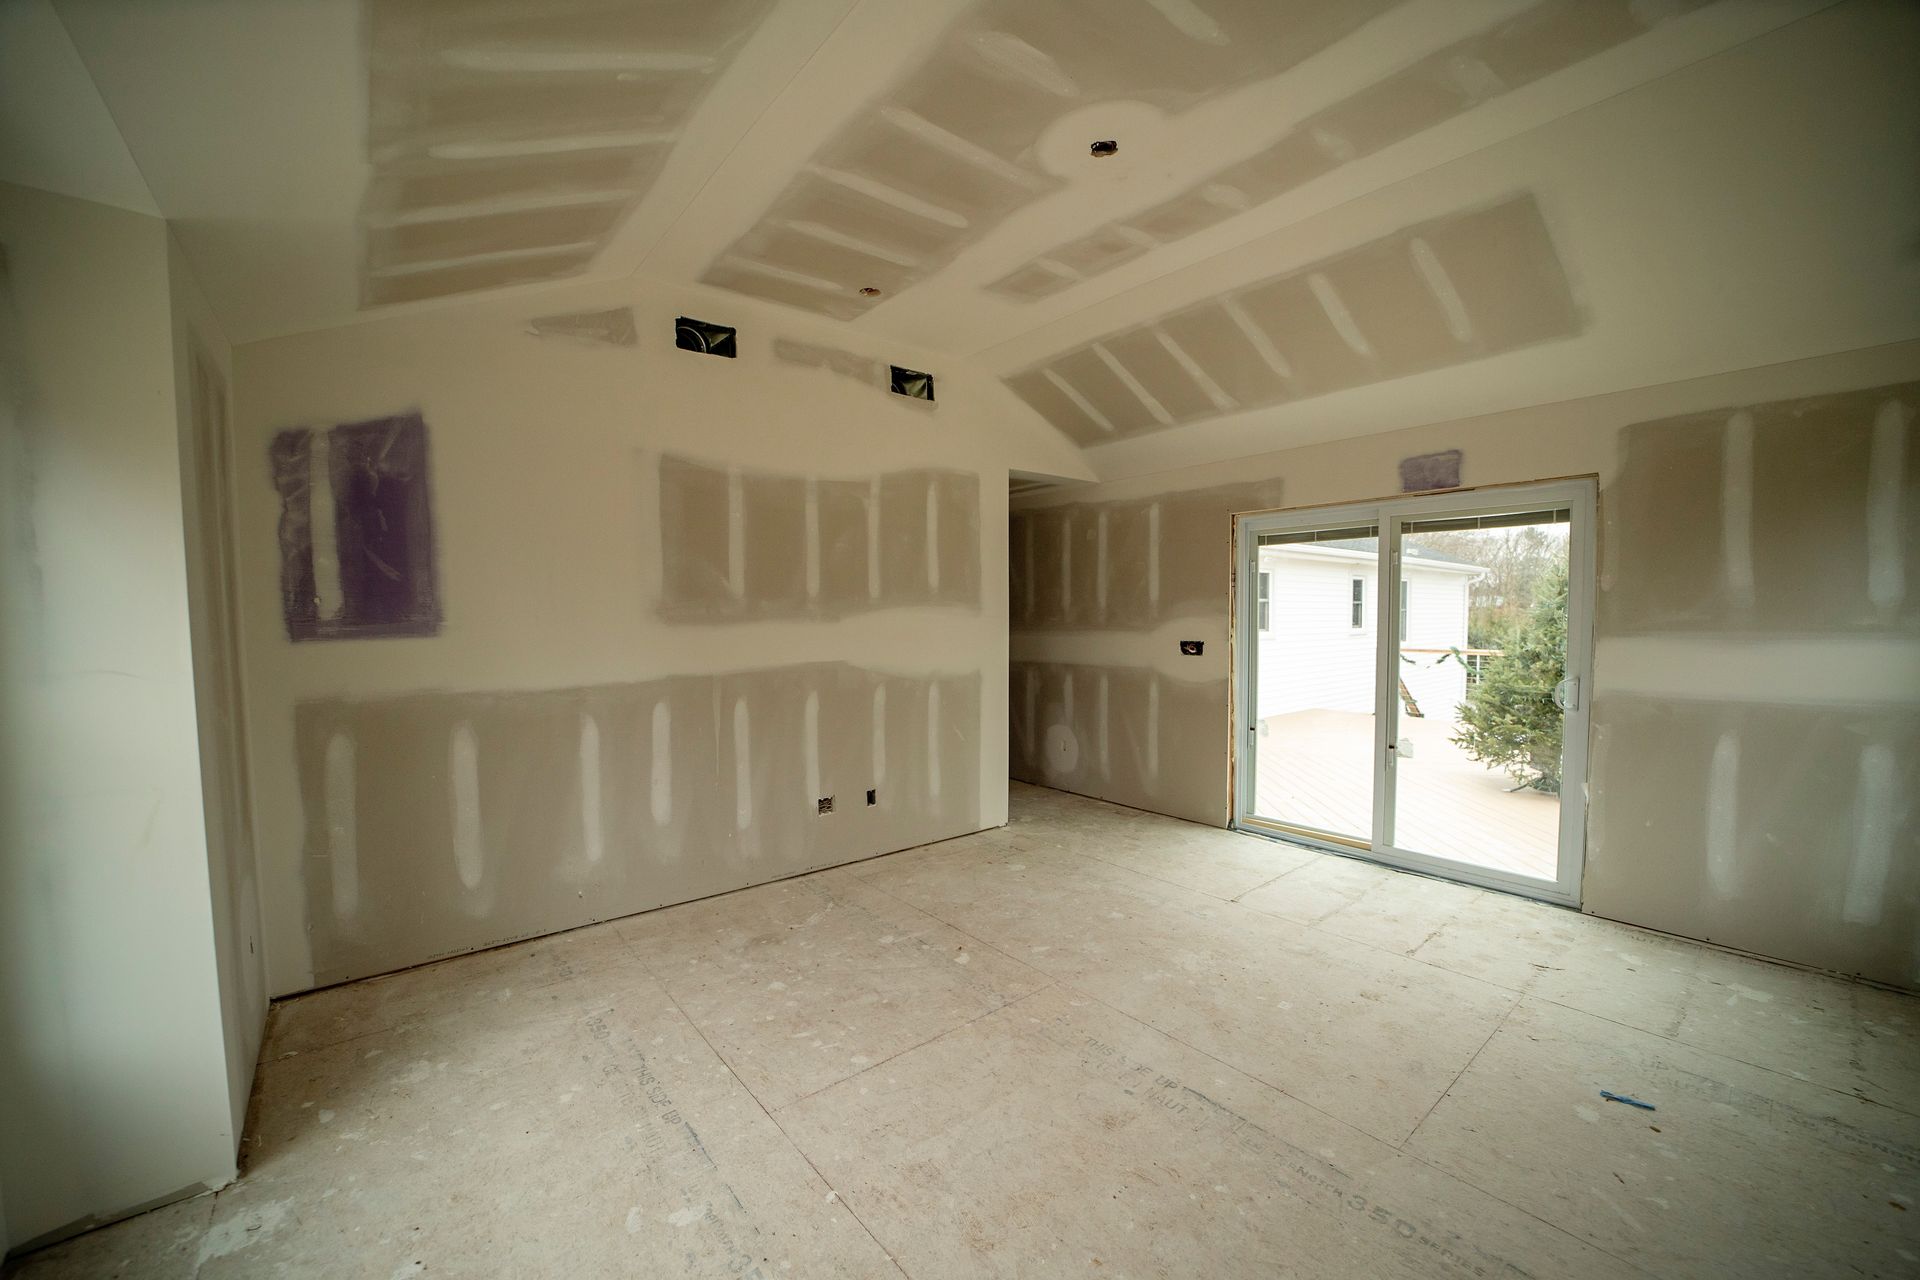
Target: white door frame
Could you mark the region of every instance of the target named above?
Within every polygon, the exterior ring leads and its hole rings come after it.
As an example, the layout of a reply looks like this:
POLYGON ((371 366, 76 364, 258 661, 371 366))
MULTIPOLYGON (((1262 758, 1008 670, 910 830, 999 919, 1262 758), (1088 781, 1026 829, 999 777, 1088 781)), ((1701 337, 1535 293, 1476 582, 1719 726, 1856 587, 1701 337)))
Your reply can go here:
POLYGON ((1580 479, 1235 516, 1236 565, 1234 676, 1234 827, 1344 854, 1357 853, 1384 864, 1578 907, 1585 850, 1595 568, 1595 481, 1580 479), (1550 882, 1397 847, 1382 835, 1391 832, 1396 784, 1400 612, 1387 604, 1397 601, 1402 531, 1407 522, 1441 515, 1462 517, 1530 508, 1569 510, 1568 701, 1564 717, 1558 875, 1550 882), (1345 526, 1378 525, 1380 550, 1374 596, 1377 638, 1372 831, 1367 840, 1350 842, 1319 837, 1257 814, 1257 559, 1260 534, 1345 526))

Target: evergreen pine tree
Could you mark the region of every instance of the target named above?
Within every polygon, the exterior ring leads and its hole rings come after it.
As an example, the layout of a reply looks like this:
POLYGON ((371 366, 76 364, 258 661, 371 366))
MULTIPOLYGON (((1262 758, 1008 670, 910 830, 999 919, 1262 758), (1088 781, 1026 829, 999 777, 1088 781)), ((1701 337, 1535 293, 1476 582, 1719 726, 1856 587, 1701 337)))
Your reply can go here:
POLYGON ((1553 695, 1564 678, 1567 620, 1568 578, 1564 568, 1557 568, 1546 579, 1527 618, 1515 631, 1503 655, 1489 660, 1480 680, 1470 690, 1458 713, 1462 729, 1451 739, 1478 761, 1506 770, 1520 785, 1556 795, 1560 790, 1563 714, 1553 695))

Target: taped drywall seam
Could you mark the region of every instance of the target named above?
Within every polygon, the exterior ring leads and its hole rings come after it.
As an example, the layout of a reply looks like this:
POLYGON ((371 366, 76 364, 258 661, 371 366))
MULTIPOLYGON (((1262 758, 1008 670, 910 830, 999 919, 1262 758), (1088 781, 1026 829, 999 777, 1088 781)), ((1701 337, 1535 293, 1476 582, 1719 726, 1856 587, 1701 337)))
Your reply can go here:
POLYGON ((1867 513, 1868 596, 1883 618, 1891 619, 1904 602, 1906 591, 1902 512, 1905 484, 1907 440, 1911 416, 1899 399, 1890 399, 1881 406, 1875 419, 1870 452, 1867 513))
POLYGON ((323 430, 310 432, 308 454, 309 472, 308 491, 311 516, 312 562, 318 621, 322 626, 339 618, 343 599, 337 545, 335 512, 337 507, 332 480, 331 433, 323 430))
POLYGON ((584 856, 589 866, 597 866, 603 858, 601 747, 598 723, 590 713, 583 712, 580 717, 579 732, 579 759, 582 838, 584 856))
POLYGON ((355 810, 355 755, 353 742, 345 733, 336 731, 328 740, 325 758, 325 807, 329 844, 332 906, 336 920, 345 926, 358 912, 357 822, 355 810))
POLYGON ((868 551, 867 555, 868 595, 870 602, 878 602, 881 596, 881 571, 882 557, 881 534, 881 478, 876 475, 870 479, 866 510, 868 551))
POLYGON ((1853 851, 1842 915, 1846 923, 1872 925, 1881 923, 1884 901, 1892 869, 1896 824, 1894 812, 1899 794, 1893 750, 1884 742, 1869 742, 1860 752, 1853 810, 1853 851))
POLYGON ((661 698, 654 703, 651 715, 650 810, 655 825, 664 827, 670 823, 673 815, 672 794, 672 739, 671 710, 666 698, 661 698))
POLYGON ((819 516, 819 483, 817 478, 809 477, 805 484, 805 550, 806 594, 810 603, 817 603, 820 595, 821 571, 820 525, 819 516))
POLYGON ((930 802, 937 808, 941 797, 941 698, 940 681, 929 681, 927 695, 927 744, 928 794, 930 802))
POLYGON ((823 797, 821 785, 820 702, 818 689, 809 689, 804 705, 801 747, 804 755, 804 777, 802 803, 811 804, 823 797))
POLYGON ((449 747, 454 861, 460 881, 467 890, 476 891, 483 881, 485 868, 484 833, 481 812, 477 740, 470 722, 462 721, 454 726, 449 747))
POLYGON ((1707 779, 1705 829, 1707 873, 1712 890, 1723 900, 1734 898, 1738 892, 1737 835, 1740 748, 1735 730, 1729 729, 1721 733, 1713 750, 1707 779))
POLYGON ((734 757, 735 795, 735 830, 744 834, 752 826, 753 812, 750 737, 750 715, 744 696, 736 696, 732 712, 734 757))
POLYGON ((1754 418, 1748 410, 1740 410, 1730 416, 1726 424, 1722 457, 1722 551, 1725 563, 1725 579, 1732 607, 1744 611, 1753 608, 1755 583, 1752 550, 1752 515, 1754 464, 1754 418))
POLYGON ((887 692, 885 682, 877 682, 873 691, 871 705, 871 772, 878 799, 883 804, 887 802, 889 794, 885 788, 886 779, 887 743, 886 724, 887 692))
POLYGON ((737 468, 729 468, 727 476, 728 526, 728 556, 727 561, 729 591, 736 602, 745 600, 746 591, 745 550, 745 510, 742 475, 737 468))
POLYGON ((939 539, 939 490, 937 480, 929 476, 924 503, 925 509, 925 568, 928 590, 937 597, 940 588, 939 539))

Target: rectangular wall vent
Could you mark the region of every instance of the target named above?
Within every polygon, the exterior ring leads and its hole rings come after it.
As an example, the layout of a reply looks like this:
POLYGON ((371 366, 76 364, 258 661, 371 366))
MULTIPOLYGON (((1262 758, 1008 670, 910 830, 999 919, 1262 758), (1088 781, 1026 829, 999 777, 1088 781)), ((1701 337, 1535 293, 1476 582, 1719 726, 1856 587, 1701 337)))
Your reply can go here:
POLYGON ((736 329, 682 316, 676 319, 676 344, 677 348, 728 358, 736 358, 736 329))
POLYGON ((934 397, 933 375, 897 366, 890 366, 892 392, 907 397, 932 402, 934 397))

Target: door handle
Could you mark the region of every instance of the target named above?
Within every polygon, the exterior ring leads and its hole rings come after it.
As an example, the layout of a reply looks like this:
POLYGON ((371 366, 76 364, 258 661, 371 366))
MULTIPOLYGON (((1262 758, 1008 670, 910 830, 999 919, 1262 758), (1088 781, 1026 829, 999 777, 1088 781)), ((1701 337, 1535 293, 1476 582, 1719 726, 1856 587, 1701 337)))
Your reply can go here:
POLYGON ((1579 710, 1580 678, 1576 676, 1564 679, 1555 686, 1552 697, 1557 707, 1564 712, 1579 710))

